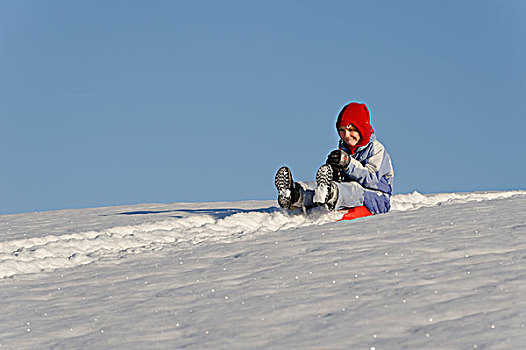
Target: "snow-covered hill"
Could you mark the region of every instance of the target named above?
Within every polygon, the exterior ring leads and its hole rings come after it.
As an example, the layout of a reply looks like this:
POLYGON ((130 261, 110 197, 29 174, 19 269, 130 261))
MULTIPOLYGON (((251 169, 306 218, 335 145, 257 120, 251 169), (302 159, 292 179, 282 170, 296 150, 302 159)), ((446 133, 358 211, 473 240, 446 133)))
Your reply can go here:
POLYGON ((391 213, 345 222, 335 222, 335 214, 288 215, 276 208, 274 201, 152 204, 0 216, 0 294, 3 306, 0 318, 0 348, 11 349, 175 349, 283 349, 298 348, 321 349, 519 349, 526 343, 526 191, 424 195, 417 193, 395 196, 391 213))

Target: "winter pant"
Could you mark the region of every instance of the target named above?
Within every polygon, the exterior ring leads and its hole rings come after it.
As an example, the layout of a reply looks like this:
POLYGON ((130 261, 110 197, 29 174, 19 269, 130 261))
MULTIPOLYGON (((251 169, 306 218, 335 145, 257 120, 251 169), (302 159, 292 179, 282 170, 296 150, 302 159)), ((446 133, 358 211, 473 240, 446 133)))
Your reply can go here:
MULTIPOLYGON (((390 208, 390 198, 388 194, 378 191, 363 188, 358 182, 353 181, 349 182, 335 182, 338 188, 338 198, 335 206, 335 210, 355 207, 365 205, 373 214, 386 213, 390 208)), ((300 197, 303 201, 303 204, 307 209, 315 206, 313 202, 314 192, 317 186, 315 181, 299 181, 301 194, 300 197)))

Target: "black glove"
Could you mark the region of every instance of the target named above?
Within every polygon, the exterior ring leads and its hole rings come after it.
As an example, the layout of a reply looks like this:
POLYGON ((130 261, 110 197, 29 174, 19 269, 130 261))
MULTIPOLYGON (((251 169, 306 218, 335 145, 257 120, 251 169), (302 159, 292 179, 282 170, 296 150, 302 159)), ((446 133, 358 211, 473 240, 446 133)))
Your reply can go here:
POLYGON ((350 159, 348 154, 344 151, 339 149, 333 151, 329 154, 327 159, 326 164, 330 165, 334 168, 346 169, 350 163, 350 159))

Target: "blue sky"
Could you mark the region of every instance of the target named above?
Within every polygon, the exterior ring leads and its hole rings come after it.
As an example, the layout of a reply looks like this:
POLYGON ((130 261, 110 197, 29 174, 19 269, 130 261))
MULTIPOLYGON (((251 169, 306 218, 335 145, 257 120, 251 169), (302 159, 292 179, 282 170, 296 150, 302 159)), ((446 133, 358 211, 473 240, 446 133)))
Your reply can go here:
POLYGON ((283 163, 290 166, 296 179, 310 180, 338 141, 334 125, 338 111, 349 101, 367 102, 376 133, 391 155, 396 174, 395 193, 465 192, 491 190, 526 189, 524 153, 526 70, 526 1, 92 1, 0 1, 0 145, 3 151, 0 172, 0 213, 9 213, 152 202, 197 201, 225 201, 275 198, 273 175, 283 163))

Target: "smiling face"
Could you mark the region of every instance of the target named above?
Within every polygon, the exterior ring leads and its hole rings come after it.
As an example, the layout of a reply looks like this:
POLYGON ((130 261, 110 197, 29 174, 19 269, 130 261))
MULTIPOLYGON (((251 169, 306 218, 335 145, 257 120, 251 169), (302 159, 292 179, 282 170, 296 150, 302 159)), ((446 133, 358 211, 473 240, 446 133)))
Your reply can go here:
POLYGON ((360 140, 360 134, 358 130, 351 124, 352 125, 342 126, 338 127, 338 132, 340 137, 349 147, 353 147, 357 145, 360 140))

